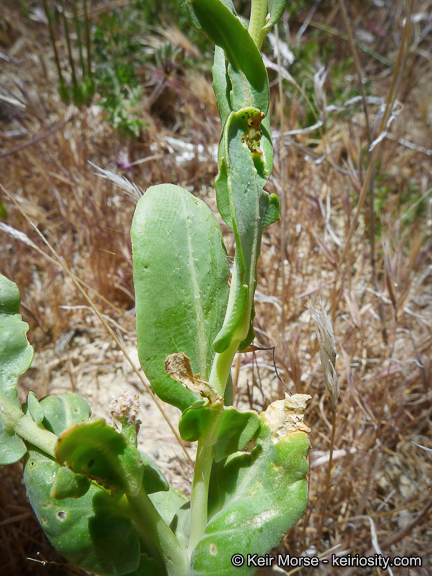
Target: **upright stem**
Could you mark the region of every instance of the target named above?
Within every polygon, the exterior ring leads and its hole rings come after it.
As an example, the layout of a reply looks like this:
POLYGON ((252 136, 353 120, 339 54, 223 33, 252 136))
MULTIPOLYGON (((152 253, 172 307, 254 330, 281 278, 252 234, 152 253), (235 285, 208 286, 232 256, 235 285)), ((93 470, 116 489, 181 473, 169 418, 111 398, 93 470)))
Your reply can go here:
MULTIPOLYGON (((208 506, 208 491, 213 460, 214 449, 210 432, 205 439, 201 439, 198 443, 198 447, 195 466, 191 496, 191 528, 189 546, 190 555, 204 533, 208 518, 207 510, 208 506)), ((230 346, 222 353, 216 353, 214 359, 209 379, 209 383, 218 393, 222 397, 224 397, 226 387, 234 357, 241 341, 246 336, 242 334, 240 337, 234 339, 230 346)), ((226 316, 228 317, 233 304, 236 290, 237 279, 234 265, 234 270, 231 284, 229 301, 226 316)))
POLYGON ((248 30, 250 35, 254 41, 256 45, 260 51, 262 44, 265 34, 263 31, 263 27, 268 13, 268 4, 267 0, 252 0, 252 4, 250 21, 248 30))
POLYGON ((190 532, 189 549, 190 556, 203 535, 208 519, 208 491, 214 450, 213 446, 204 445, 202 440, 199 439, 192 487, 191 500, 190 532))
MULTIPOLYGON (((209 438, 199 440, 191 496, 191 518, 190 522, 191 528, 189 546, 189 553, 191 554, 203 535, 208 519, 208 491, 214 452, 214 448, 209 438)), ((244 335, 236 334, 240 339, 235 338, 227 350, 220 354, 215 355, 209 380, 209 384, 223 397, 235 354, 241 341, 246 337, 249 321, 245 325, 246 332, 244 335)), ((256 46, 260 50, 265 34, 263 30, 268 11, 268 0, 252 0, 251 14, 249 32, 256 46)), ((227 318, 235 300, 236 287, 238 280, 235 275, 236 265, 234 269, 227 312, 227 318)), ((250 308, 247 315, 250 319, 250 308)))
POLYGON ((189 561, 187 557, 186 551, 182 548, 174 534, 162 518, 154 506, 144 489, 142 488, 137 496, 127 495, 130 506, 130 511, 133 521, 138 525, 138 531, 142 537, 150 540, 156 547, 164 561, 167 570, 168 576, 187 576, 189 572, 189 561))
POLYGON ((330 446, 329 460, 326 479, 326 483, 324 503, 322 511, 321 520, 318 534, 317 545, 317 552, 319 549, 321 544, 321 540, 324 527, 326 513, 327 511, 329 497, 331 476, 331 471, 333 460, 334 444, 335 440, 336 424, 336 412, 332 408, 332 428, 330 446))
POLYGON ((220 354, 215 354, 215 355, 209 379, 209 383, 223 398, 224 396, 225 390, 234 357, 238 349, 240 341, 235 339, 227 350, 220 354))
POLYGON ((37 425, 30 416, 23 414, 21 410, 16 409, 9 406, 4 406, 2 412, 1 417, 6 424, 19 436, 25 441, 30 443, 44 452, 51 457, 55 459, 55 455, 54 451, 58 438, 55 434, 37 425))

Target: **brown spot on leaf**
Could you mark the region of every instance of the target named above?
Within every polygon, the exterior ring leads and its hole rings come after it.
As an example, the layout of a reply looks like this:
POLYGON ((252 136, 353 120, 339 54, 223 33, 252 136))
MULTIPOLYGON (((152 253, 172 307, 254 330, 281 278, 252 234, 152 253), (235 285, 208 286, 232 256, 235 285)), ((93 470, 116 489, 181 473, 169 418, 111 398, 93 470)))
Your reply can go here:
POLYGON ((200 394, 204 397, 208 398, 211 403, 222 399, 216 391, 209 384, 206 380, 201 379, 199 374, 193 374, 189 358, 182 352, 180 353, 172 354, 167 357, 165 361, 165 371, 174 379, 180 383, 189 390, 200 394))

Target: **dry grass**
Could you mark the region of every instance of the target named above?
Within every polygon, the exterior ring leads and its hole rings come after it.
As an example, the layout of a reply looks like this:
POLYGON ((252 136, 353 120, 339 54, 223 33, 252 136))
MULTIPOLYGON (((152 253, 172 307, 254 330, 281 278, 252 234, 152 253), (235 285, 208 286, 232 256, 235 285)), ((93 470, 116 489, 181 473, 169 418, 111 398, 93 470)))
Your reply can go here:
MULTIPOLYGON (((351 27, 347 32, 340 3, 323 2, 315 13, 305 7, 280 35, 280 41, 299 46, 318 30, 324 40, 335 43, 334 61, 354 60, 351 49, 357 48, 358 65, 351 64, 350 72, 367 78, 388 109, 369 103, 327 115, 326 126, 312 133, 292 134, 304 124, 307 109, 304 87, 286 81, 279 91, 277 72, 271 72, 274 127, 282 126, 286 136, 276 142, 275 171, 267 189, 284 197, 283 225, 273 225, 265 235, 260 268, 259 293, 278 297, 277 302, 257 302, 257 333, 260 344, 273 347, 278 370, 290 391, 312 394, 307 417, 313 447, 310 477, 310 502, 303 520, 287 535, 280 549, 296 556, 314 547, 320 554, 338 545, 338 552, 373 554, 379 548, 385 556, 422 556, 424 567, 398 573, 426 576, 432 572, 431 456, 411 442, 432 448, 432 267, 431 140, 432 112, 429 98, 432 88, 430 25, 431 1, 416 2, 414 26, 402 26, 409 2, 379 3, 345 2, 351 27), (341 393, 336 412, 335 443, 329 489, 325 495, 332 418, 319 359, 318 343, 306 302, 320 298, 333 321, 338 353, 337 366, 341 393), (388 128, 389 135, 368 152, 395 110, 401 110, 388 128), (301 37, 295 34, 310 16, 309 26, 301 37), (369 200, 372 190, 378 198, 373 214, 369 200), (423 197, 425 210, 419 214, 416 203, 423 197)), ((6 56, 0 71, 0 83, 26 107, 1 104, 0 131, 0 172, 2 184, 12 197, 0 196, 9 213, 6 224, 23 233, 46 255, 49 251, 22 214, 26 214, 80 280, 100 310, 126 330, 133 331, 133 317, 124 313, 134 307, 129 229, 135 203, 106 180, 95 176, 87 160, 122 174, 116 162, 126 156, 131 162, 150 157, 123 172, 141 187, 171 180, 201 195, 214 207, 212 183, 217 168, 212 160, 176 164, 164 139, 171 136, 200 145, 210 154, 219 130, 208 78, 199 73, 179 73, 156 94, 151 69, 144 72, 149 103, 142 108, 150 129, 136 142, 126 141, 108 127, 95 106, 82 111, 67 108, 58 100, 47 27, 24 18, 12 1, 2 8, 0 48, 6 56)), ((0 272, 17 281, 23 297, 22 311, 36 352, 51 349, 61 350, 65 334, 87 331, 93 340, 107 338, 96 317, 86 309, 64 309, 87 304, 58 265, 16 237, 1 230, 0 272)), ((20 465, 1 469, 0 496, 1 564, 4 575, 65 573, 66 568, 25 561, 39 551, 55 562, 62 561, 51 551, 32 516, 20 481, 20 465)), ((285 391, 275 376, 271 354, 259 352, 239 356, 236 399, 261 410, 285 391)), ((323 118, 323 95, 330 100, 336 80, 331 68, 321 93, 314 94, 316 118, 323 118)), ((49 375, 34 371, 22 383, 22 392, 36 386, 49 391, 49 375)), ((69 365, 58 353, 58 365, 67 372, 69 365)), ((337 574, 358 574, 348 569, 337 574)))

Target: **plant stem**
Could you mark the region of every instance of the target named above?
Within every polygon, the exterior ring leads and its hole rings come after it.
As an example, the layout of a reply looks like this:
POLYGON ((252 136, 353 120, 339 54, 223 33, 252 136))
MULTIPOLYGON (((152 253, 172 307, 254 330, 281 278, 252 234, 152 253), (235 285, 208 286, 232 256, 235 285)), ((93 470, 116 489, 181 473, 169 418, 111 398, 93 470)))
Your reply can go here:
POLYGON ((327 470, 326 483, 324 503, 322 511, 321 519, 318 536, 317 543, 317 551, 318 553, 321 544, 321 540, 324 527, 326 511, 327 511, 329 497, 331 476, 331 471, 333 460, 334 444, 335 440, 336 424, 336 412, 332 408, 332 430, 331 435, 330 448, 329 461, 327 470))
MULTIPOLYGON (((191 527, 189 545, 190 556, 204 533, 208 518, 208 492, 214 449, 209 437, 199 440, 191 496, 191 512, 190 523, 191 527)), ((229 347, 223 352, 215 355, 208 383, 223 397, 234 357, 240 343, 247 335, 249 327, 251 309, 253 302, 253 295, 242 325, 237 327, 234 337, 229 347)), ((260 50, 265 34, 263 30, 268 11, 268 0, 252 0, 252 5, 249 32, 256 46, 260 50)), ((236 274, 237 267, 235 261, 231 284, 230 293, 226 317, 228 319, 234 306, 237 287, 237 283, 241 281, 236 274)))
POLYGON ((216 353, 214 359, 209 379, 209 383, 223 398, 224 396, 227 382, 230 372, 233 360, 241 340, 235 339, 226 351, 220 354, 216 353))
POLYGON ((67 86, 63 76, 61 68, 55 39, 53 26, 52 15, 49 9, 47 4, 47 0, 43 0, 44 9, 48 22, 50 38, 53 49, 55 61, 59 79, 60 88, 67 90, 67 86))
POLYGON ((187 576, 189 572, 189 561, 185 550, 182 548, 174 534, 162 518, 154 506, 143 487, 136 496, 126 495, 130 505, 130 514, 137 527, 142 539, 148 539, 153 542, 164 561, 168 576, 187 576))
POLYGON ((203 441, 199 440, 192 488, 191 499, 190 533, 189 548, 189 554, 191 555, 194 549, 203 535, 207 522, 208 492, 214 450, 212 445, 204 445, 203 441))
POLYGON ((92 78, 91 61, 91 43, 90 28, 88 15, 87 4, 87 0, 84 0, 83 5, 84 3, 84 11, 85 33, 85 37, 87 52, 87 76, 89 80, 92 78))
POLYGON ((61 0, 60 5, 61 3, 61 11, 66 41, 70 67, 71 67, 72 85, 74 89, 78 84, 75 71, 75 67, 73 58, 71 45, 70 38, 69 29, 65 13, 64 0, 61 0))
MULTIPOLYGON (((207 514, 208 502, 208 491, 214 452, 213 445, 210 432, 205 439, 199 439, 191 495, 191 518, 190 522, 191 528, 189 546, 189 553, 191 554, 204 533, 208 518, 207 514)), ((209 379, 209 384, 223 397, 234 357, 243 338, 244 334, 241 338, 234 339, 230 346, 222 353, 215 355, 209 379)), ((235 291, 235 281, 233 280, 231 286, 231 296, 235 291)))
MULTIPOLYGON (((207 512, 208 504, 208 492, 214 451, 210 432, 205 439, 199 439, 191 495, 191 514, 190 525, 191 527, 189 545, 190 556, 204 533, 208 518, 207 512)), ((209 379, 209 383, 219 394, 223 399, 233 360, 239 345, 244 336, 243 334, 241 338, 235 338, 231 344, 224 352, 215 354, 209 379)), ((234 268, 230 293, 231 306, 234 300, 236 288, 236 276, 234 268)), ((230 304, 228 304, 227 317, 230 312, 230 304)))
POLYGON ((250 21, 248 31, 259 51, 261 48, 262 44, 265 34, 263 31, 263 27, 268 13, 268 4, 267 0, 252 0, 252 4, 250 21))
POLYGON ((20 437, 27 442, 38 448, 53 458, 55 458, 54 451, 58 438, 55 434, 38 426, 31 417, 26 415, 20 410, 3 404, 1 407, 2 419, 20 437))

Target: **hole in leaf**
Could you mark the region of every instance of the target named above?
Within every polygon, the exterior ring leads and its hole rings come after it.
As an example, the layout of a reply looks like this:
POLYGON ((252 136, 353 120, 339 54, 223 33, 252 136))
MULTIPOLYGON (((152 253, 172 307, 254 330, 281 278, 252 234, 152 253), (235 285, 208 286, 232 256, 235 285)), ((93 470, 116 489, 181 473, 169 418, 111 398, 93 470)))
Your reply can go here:
POLYGON ((67 513, 65 511, 59 510, 56 515, 58 519, 62 522, 66 520, 67 518, 67 513))

